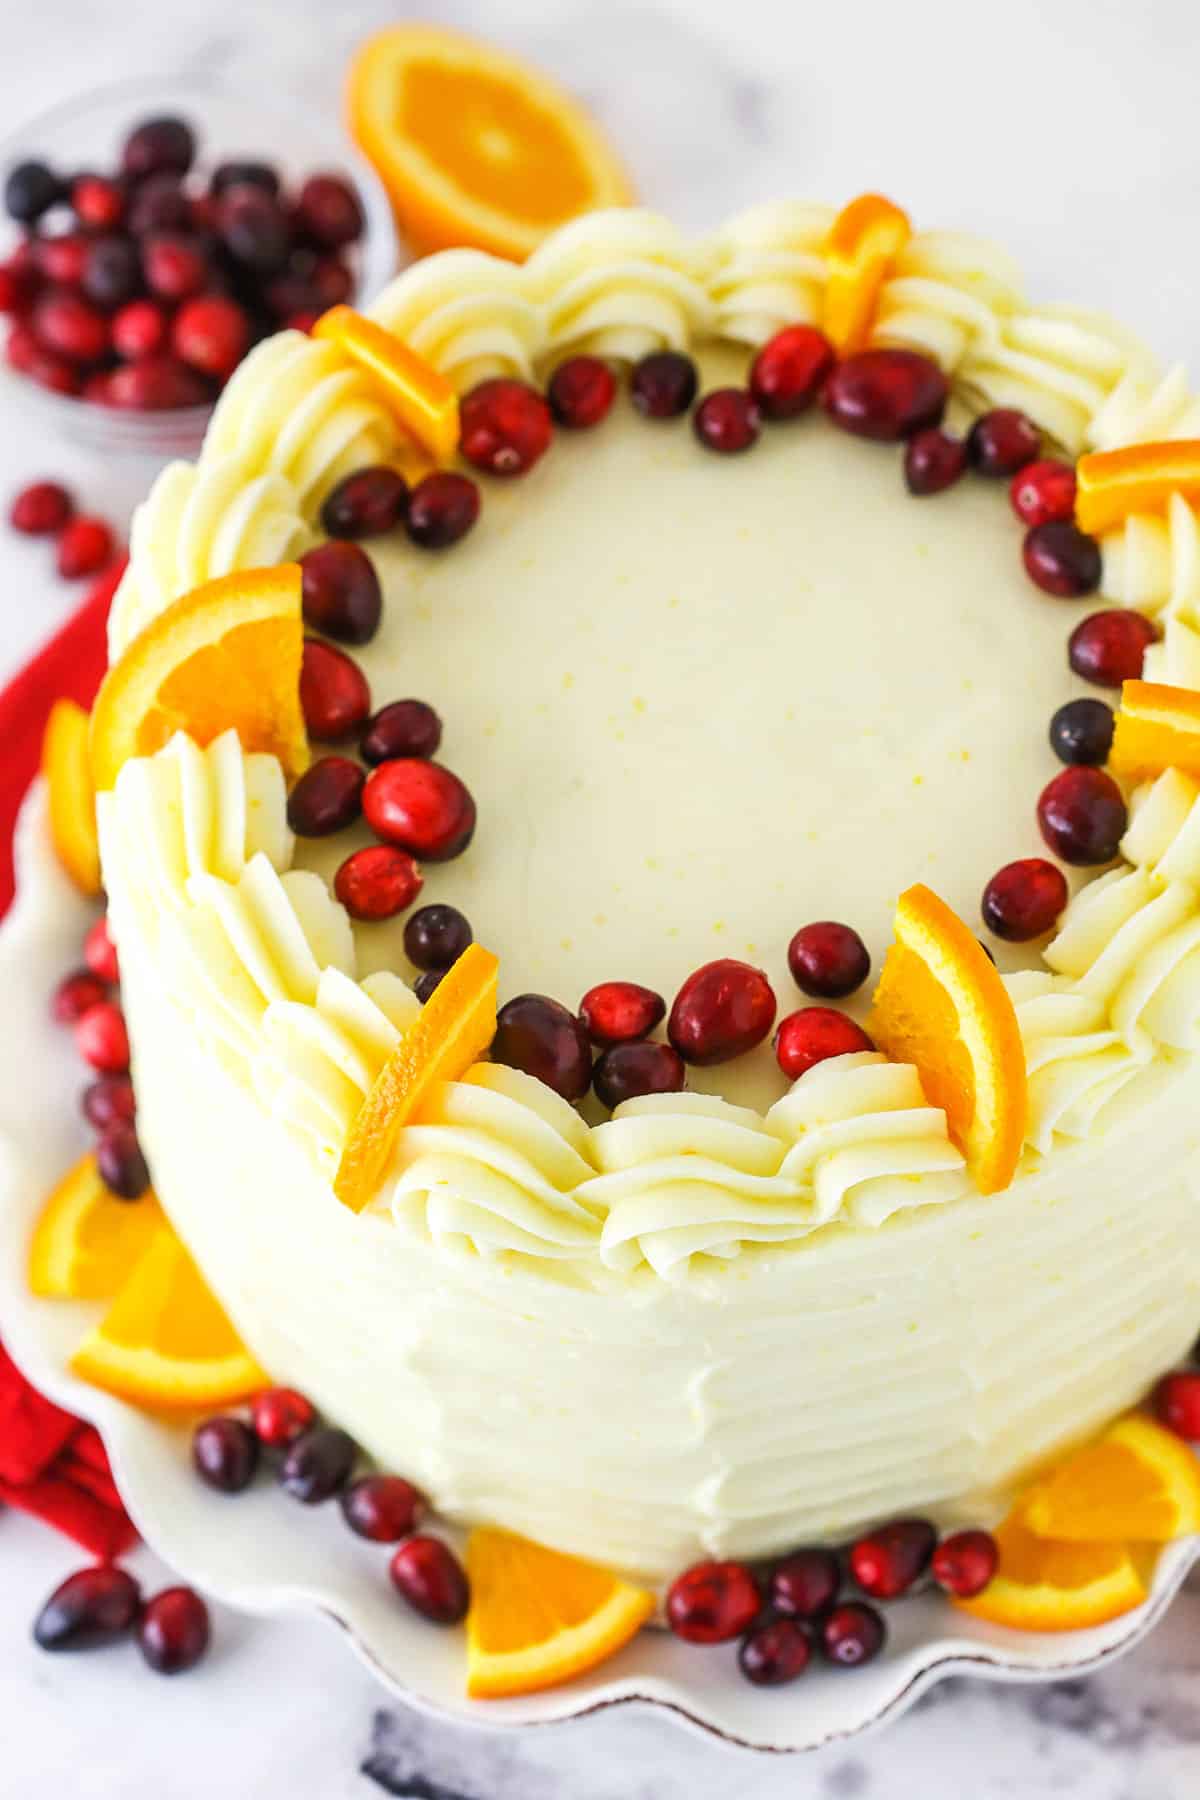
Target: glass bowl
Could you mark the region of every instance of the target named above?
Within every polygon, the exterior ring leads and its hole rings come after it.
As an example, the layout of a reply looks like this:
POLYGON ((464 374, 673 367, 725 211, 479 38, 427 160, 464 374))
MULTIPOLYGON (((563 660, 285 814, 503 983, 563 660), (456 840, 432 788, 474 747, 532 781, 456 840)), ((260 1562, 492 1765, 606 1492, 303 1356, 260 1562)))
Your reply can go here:
MULTIPOLYGON (((139 77, 102 86, 63 102, 20 126, 0 142, 0 175, 24 158, 42 158, 58 170, 115 169, 121 142, 135 124, 145 117, 176 112, 193 124, 199 143, 195 167, 205 172, 224 159, 261 158, 277 166, 286 186, 313 172, 338 172, 350 179, 359 194, 366 222, 363 236, 345 252, 355 276, 354 304, 371 299, 398 268, 400 253, 389 202, 376 173, 346 139, 336 122, 297 105, 292 111, 213 78, 185 77, 139 77)), ((213 404, 155 411, 122 410, 47 390, 0 359, 0 389, 11 429, 16 414, 23 414, 32 425, 48 426, 73 445, 106 453, 135 454, 155 463, 199 449, 213 404)), ((0 241, 0 257, 10 254, 17 241, 17 227, 12 224, 7 241, 0 241)))

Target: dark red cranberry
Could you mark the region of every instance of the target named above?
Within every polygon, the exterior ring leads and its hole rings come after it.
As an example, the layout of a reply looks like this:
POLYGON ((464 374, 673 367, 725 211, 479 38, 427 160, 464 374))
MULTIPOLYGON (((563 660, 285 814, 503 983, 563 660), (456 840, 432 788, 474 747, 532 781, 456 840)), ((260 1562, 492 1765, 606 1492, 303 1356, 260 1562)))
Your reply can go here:
POLYGON ((1064 704, 1053 714, 1049 732, 1050 743, 1059 760, 1070 765, 1084 764, 1101 765, 1108 760, 1114 732, 1114 717, 1112 709, 1106 702, 1092 698, 1082 698, 1064 704))
POLYGON ((832 921, 819 921, 800 928, 792 938, 788 948, 788 962, 793 978, 802 991, 814 997, 842 998, 860 988, 870 972, 870 956, 859 934, 846 925, 832 921))
POLYGON ((138 1618, 141 1605, 140 1589, 133 1577, 124 1570, 109 1563, 77 1571, 55 1589, 38 1614, 33 1631, 35 1642, 44 1650, 56 1652, 93 1649, 107 1646, 126 1636, 138 1618))
POLYGON ((634 366, 631 376, 631 398, 635 409, 645 417, 659 419, 672 418, 687 412, 694 402, 698 388, 698 370, 691 358, 675 350, 649 353, 634 366))
POLYGON ((222 1493, 238 1493, 248 1487, 255 1475, 259 1459, 259 1443, 253 1431, 240 1419, 229 1416, 217 1416, 204 1421, 195 1428, 192 1439, 192 1460, 195 1471, 207 1485, 222 1493))
POLYGON ((941 493, 956 483, 965 472, 967 465, 966 443, 937 427, 929 427, 913 435, 907 442, 904 459, 904 474, 908 491, 915 496, 922 497, 941 493))
POLYGON ((816 1006, 799 1009, 782 1020, 775 1037, 775 1054, 782 1073, 794 1081, 819 1062, 842 1055, 871 1051, 875 1047, 870 1037, 855 1021, 836 1009, 816 1006))
POLYGON ((752 1571, 742 1562, 712 1560, 695 1564, 675 1579, 666 1595, 665 1614, 668 1625, 675 1635, 687 1642, 700 1645, 715 1645, 740 1636, 753 1625, 761 1609, 762 1597, 752 1571))
POLYGON ((65 487, 55 481, 38 481, 22 489, 15 497, 10 507, 9 522, 13 529, 28 535, 54 535, 64 527, 73 514, 74 504, 71 494, 65 487))
POLYGON ((360 1537, 379 1543, 398 1543, 416 1530, 428 1509, 425 1497, 414 1485, 401 1476, 383 1474, 364 1477, 354 1482, 342 1493, 340 1505, 347 1524, 360 1537))
POLYGON ((445 903, 434 903, 418 909, 407 921, 404 930, 404 947, 406 956, 417 968, 427 971, 443 971, 453 965, 474 940, 469 920, 457 908, 445 903))
MULTIPOLYGON (((77 366, 64 357, 41 347, 34 339, 32 352, 22 366, 22 371, 36 383, 50 391, 66 395, 80 394, 83 384, 83 378, 77 366)), ((15 326, 9 340, 10 344, 20 328, 15 326)))
POLYGON ((1025 569, 1033 582, 1043 591, 1060 598, 1078 598, 1095 591, 1101 579, 1101 553, 1096 540, 1080 531, 1072 521, 1052 521, 1032 527, 1026 534, 1022 552, 1025 569))
POLYGON ((970 428, 967 440, 967 454, 972 467, 980 474, 991 477, 1010 477, 1038 457, 1041 446, 1041 433, 1027 416, 1018 410, 1009 408, 996 408, 978 417, 970 428))
POLYGON ((355 543, 335 541, 317 546, 301 557, 303 617, 308 626, 342 643, 360 645, 369 642, 378 631, 383 605, 381 585, 370 557, 355 543))
POLYGON ((113 347, 120 356, 131 362, 158 355, 165 348, 169 335, 169 322, 167 313, 161 305, 149 299, 139 299, 122 306, 112 320, 112 335, 113 347))
POLYGON ((29 159, 15 165, 9 172, 5 181, 4 196, 5 206, 9 216, 23 224, 32 224, 62 199, 63 183, 43 161, 29 159))
POLYGON ((821 400, 832 422, 850 433, 879 441, 893 442, 940 423, 948 397, 948 382, 936 362, 914 351, 899 349, 864 350, 846 358, 834 368, 824 387, 821 400))
POLYGON ((815 1548, 795 1552, 778 1563, 772 1573, 769 1591, 769 1603, 778 1614, 813 1620, 825 1613, 836 1601, 841 1585, 841 1571, 837 1556, 830 1550, 815 1548))
POLYGON ((100 1077, 84 1089, 81 1098, 81 1110, 86 1120, 100 1132, 117 1122, 130 1122, 136 1117, 136 1097, 129 1077, 125 1075, 109 1075, 100 1077))
POLYGON ((493 475, 508 477, 528 472, 549 447, 554 433, 549 405, 536 390, 521 381, 495 377, 479 384, 460 401, 460 452, 473 465, 493 475))
POLYGON ((128 216, 128 230, 137 239, 152 233, 182 231, 193 227, 193 209, 187 193, 178 176, 164 171, 139 183, 131 199, 128 216))
POLYGON ((711 391, 700 402, 693 415, 693 428, 698 441, 707 448, 721 454, 733 454, 751 448, 760 435, 761 421, 756 404, 748 391, 733 386, 711 391))
POLYGON ((350 1477, 357 1454, 357 1446, 346 1432, 333 1427, 317 1426, 295 1439, 289 1446, 279 1472, 280 1485, 294 1498, 307 1505, 324 1502, 340 1491, 350 1477))
POLYGON ((1127 680, 1139 679, 1142 673, 1145 651, 1156 638, 1156 628, 1143 614, 1130 609, 1110 609, 1092 614, 1076 627, 1068 640, 1068 657, 1071 669, 1079 676, 1097 685, 1119 687, 1127 680))
POLYGON ((569 1101, 579 1100, 587 1091, 592 1077, 592 1055, 586 1031, 579 1019, 557 1001, 543 995, 525 994, 509 1000, 498 1012, 496 1034, 491 1049, 492 1060, 532 1075, 569 1101))
POLYGON ((405 525, 410 539, 424 549, 443 549, 457 542, 474 526, 480 510, 479 488, 470 478, 452 471, 436 471, 424 477, 411 491, 405 525))
POLYGON ((389 1573, 394 1586, 411 1607, 430 1622, 447 1625, 458 1624, 466 1615, 469 1603, 469 1587, 465 1572, 450 1547, 441 1540, 427 1535, 414 1535, 396 1549, 389 1563, 389 1573))
POLYGON ((590 989, 580 1002, 580 1015, 593 1043, 603 1048, 646 1037, 665 1016, 666 1005, 661 995, 637 983, 625 981, 608 981, 590 989))
POLYGON ((327 497, 321 511, 321 526, 332 539, 367 538, 384 534, 394 529, 404 516, 408 497, 407 483, 399 472, 384 465, 373 465, 356 471, 342 480, 327 497))
POLYGON ((435 710, 425 702, 415 699, 405 699, 390 703, 379 710, 369 722, 360 744, 360 752, 367 763, 374 766, 385 761, 406 758, 429 759, 435 755, 442 739, 442 722, 435 710))
POLYGON ((47 281, 65 287, 77 287, 81 284, 86 266, 90 241, 79 233, 68 233, 60 236, 37 239, 36 247, 38 271, 47 281))
POLYGON ((312 1402, 295 1388, 277 1387, 261 1391, 255 1396, 251 1405, 251 1417, 254 1433, 261 1444, 275 1449, 288 1447, 316 1424, 317 1414, 312 1402))
POLYGON ((295 208, 296 222, 305 236, 317 244, 330 249, 338 249, 358 239, 364 230, 365 220, 361 204, 354 188, 339 175, 318 173, 307 178, 300 189, 295 208))
POLYGON ((864 1592, 877 1599, 894 1599, 906 1592, 927 1569, 937 1540, 936 1530, 928 1521, 920 1519, 902 1519, 886 1524, 857 1540, 851 1547, 848 1558, 851 1574, 864 1592))
POLYGON ((163 1590, 147 1602, 137 1625, 137 1642, 145 1661, 155 1672, 171 1675, 186 1671, 196 1666, 206 1653, 210 1639, 210 1617, 205 1601, 192 1589, 181 1585, 163 1590))
POLYGON ((367 777, 362 804, 367 823, 379 837, 430 861, 446 861, 466 850, 476 827, 476 806, 468 790, 458 777, 437 762, 413 758, 403 758, 379 764, 367 777))
POLYGON ((363 847, 354 852, 341 864, 334 878, 334 894, 353 919, 365 922, 380 921, 393 917, 410 907, 423 887, 423 877, 417 864, 407 852, 388 843, 363 847))
POLYGON ((1021 522, 1030 527, 1073 519, 1077 487, 1075 471, 1071 465, 1051 459, 1030 462, 1013 476, 1009 491, 1012 509, 1021 522))
POLYGON ((826 1659, 837 1666, 857 1667, 873 1659, 882 1649, 886 1640, 886 1626, 879 1611, 866 1603, 848 1602, 835 1607, 821 1625, 820 1641, 826 1659))
POLYGON ((968 1598, 977 1595, 987 1587, 995 1574, 999 1558, 998 1546, 990 1533, 982 1530, 966 1530, 946 1537, 936 1548, 931 1559, 930 1569, 934 1579, 943 1590, 960 1598, 968 1598))
POLYGON ((194 132, 185 120, 175 116, 160 116, 143 121, 129 133, 121 150, 121 168, 127 176, 137 179, 165 171, 182 175, 190 168, 195 155, 196 143, 194 132))
POLYGON ((145 238, 142 251, 142 263, 145 280, 152 293, 167 302, 179 302, 201 292, 208 278, 208 265, 198 240, 180 233, 163 233, 145 238))
POLYGON ((201 376, 172 356, 151 356, 142 361, 117 368, 106 376, 105 402, 117 408, 140 411, 159 411, 198 406, 210 400, 209 390, 201 376))
POLYGON ((65 1024, 76 1024, 89 1010, 107 999, 106 985, 89 970, 82 969, 65 976, 55 989, 51 1004, 52 1015, 57 1022, 65 1024))
POLYGON ((607 416, 615 399, 616 379, 609 365, 596 356, 579 355, 567 359, 556 368, 548 384, 547 397, 555 421, 568 429, 585 429, 595 426, 607 416))
POLYGON ((1151 1396, 1151 1409, 1162 1424, 1188 1442, 1200 1443, 1200 1374, 1189 1371, 1174 1371, 1163 1376, 1156 1385, 1151 1396))
POLYGON ((211 194, 218 196, 230 187, 243 185, 258 186, 271 195, 277 195, 280 187, 280 178, 276 169, 265 162, 245 159, 226 159, 217 165, 210 178, 209 186, 211 194))
POLYGON ((1118 785, 1105 771, 1089 766, 1067 767, 1047 784, 1038 800, 1037 817, 1044 840, 1061 860, 1076 866, 1095 866, 1114 860, 1127 825, 1127 809, 1118 785))
POLYGON ((218 228, 222 243, 234 261, 259 275, 272 275, 284 267, 291 245, 291 230, 284 212, 277 199, 257 185, 228 187, 219 199, 218 228))
POLYGON ((785 1617, 769 1621, 749 1631, 739 1647, 738 1660, 741 1672, 745 1679, 758 1686, 780 1686, 795 1680, 805 1672, 811 1659, 812 1651, 810 1641, 803 1628, 796 1620, 785 1617))
POLYGON ((108 351, 110 343, 109 325, 103 314, 72 290, 54 288, 46 292, 35 304, 32 317, 33 329, 44 347, 78 364, 99 361, 108 351))
POLYGON ((9 366, 25 374, 33 374, 36 362, 46 354, 42 349, 27 323, 19 321, 13 324, 6 337, 4 349, 5 359, 9 366))
POLYGON ((109 231, 121 223, 125 209, 125 192, 117 182, 99 175, 85 174, 76 178, 71 187, 70 203, 80 223, 91 230, 109 231))
POLYGON ((593 1083, 596 1094, 602 1105, 614 1109, 625 1101, 648 1094, 678 1092, 686 1087, 686 1068, 682 1058, 668 1044, 646 1041, 617 1043, 603 1052, 593 1069, 593 1083))
POLYGON ((56 559, 57 573, 68 580, 98 573, 114 557, 116 545, 111 529, 105 521, 93 516, 80 514, 72 518, 65 526, 58 540, 56 559))
POLYGON ((330 835, 352 824, 361 814, 364 771, 346 757, 327 756, 314 763, 294 786, 288 799, 287 816, 292 830, 300 837, 320 837, 330 835))
POLYGON ((293 330, 307 335, 311 333, 321 314, 321 308, 301 308, 282 317, 281 322, 281 329, 293 330))
POLYGON ((97 1169, 106 1187, 117 1197, 127 1201, 136 1201, 146 1193, 150 1184, 149 1171, 137 1137, 135 1126, 129 1121, 117 1120, 104 1129, 96 1145, 97 1169))
POLYGON ((415 981, 413 985, 413 992, 422 1006, 426 1004, 448 971, 441 969, 434 969, 422 973, 415 981))
POLYGON ((20 317, 27 313, 37 295, 41 279, 34 267, 21 267, 12 260, 0 264, 0 313, 20 317))
POLYGON ((137 246, 130 237, 108 236, 89 242, 82 278, 82 287, 89 299, 109 313, 128 302, 136 295, 141 285, 141 259, 137 246))
POLYGON ((1025 942, 1040 936, 1052 929, 1068 901, 1069 887, 1061 870, 1044 859, 1027 858, 1006 865, 994 874, 984 889, 981 908, 985 925, 995 935, 1010 942, 1025 942))
POLYGON ((184 363, 221 382, 226 381, 246 353, 251 339, 251 322, 245 310, 233 300, 221 295, 201 295, 185 302, 174 319, 171 340, 174 352, 184 363))
POLYGON ((354 293, 355 283, 352 271, 339 256, 325 256, 318 261, 312 273, 312 282, 315 293, 323 309, 348 302, 354 293))
POLYGON ((367 680, 360 667, 344 652, 320 640, 306 638, 303 647, 300 686, 301 706, 309 736, 318 742, 339 742, 361 730, 371 712, 371 697, 367 680))
POLYGON ((768 1036, 776 1014, 776 999, 765 974, 742 961, 726 958, 710 962, 688 977, 677 994, 668 1021, 669 1041, 686 1062, 704 1066, 723 1062, 753 1049, 768 1036))
POLYGON ((84 941, 84 959, 89 968, 101 981, 115 986, 119 981, 119 965, 116 947, 110 934, 106 917, 101 917, 89 928, 84 941))
POLYGON ((801 324, 781 329, 759 350, 752 365, 749 378, 749 389, 761 415, 775 421, 795 417, 809 408, 831 370, 835 359, 833 347, 824 334, 813 326, 801 324))
POLYGON ((102 1001, 89 1009, 74 1026, 76 1048, 85 1062, 100 1073, 125 1073, 129 1067, 130 1055, 129 1042, 124 1019, 119 1007, 108 1001, 102 1001))

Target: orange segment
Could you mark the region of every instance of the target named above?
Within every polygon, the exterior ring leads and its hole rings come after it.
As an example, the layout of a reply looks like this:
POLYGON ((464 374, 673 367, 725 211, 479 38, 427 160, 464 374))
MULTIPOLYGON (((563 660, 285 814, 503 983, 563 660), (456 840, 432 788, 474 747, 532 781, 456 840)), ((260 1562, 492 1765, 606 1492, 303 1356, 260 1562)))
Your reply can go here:
POLYGON ((1172 766, 1200 780, 1200 693, 1171 685, 1129 680, 1123 684, 1121 703, 1117 712, 1109 766, 1114 775, 1137 781, 1152 777, 1172 766))
POLYGON ((133 1203, 117 1199, 100 1179, 94 1155, 88 1153, 66 1174, 47 1200, 38 1219, 31 1242, 28 1273, 30 1292, 44 1298, 110 1299, 149 1244, 164 1218, 152 1193, 133 1203))
POLYGON ((1029 1528, 1018 1505, 995 1534, 1000 1552, 997 1572, 988 1587, 971 1599, 955 1599, 954 1604, 973 1617, 1016 1629, 1043 1632, 1059 1632, 1100 1625, 1137 1607, 1146 1597, 1146 1585, 1129 1549, 1121 1543, 1073 1543, 1036 1536, 1029 1528))
POLYGON ((915 1064, 931 1104, 944 1108, 951 1137, 964 1154, 971 1173, 982 1194, 1002 1190, 1011 1181, 1022 1148, 1027 1114, 1027 1084, 1024 1051, 1013 1005, 997 970, 965 924, 929 888, 918 884, 901 895, 895 917, 896 942, 888 952, 867 1029, 891 1059, 915 1064))
POLYGON ((314 325, 312 335, 335 343, 378 383, 381 393, 402 427, 436 464, 448 462, 453 456, 459 441, 458 398, 449 382, 400 338, 347 306, 338 306, 325 313, 314 325))
POLYGON ((908 216, 884 196, 869 193, 857 197, 840 212, 831 229, 825 246, 830 270, 824 302, 824 330, 842 354, 860 350, 869 336, 881 288, 895 259, 912 234, 908 216))
POLYGON ((590 1563, 545 1548, 518 1536, 492 1529, 476 1529, 470 1536, 466 1560, 472 1600, 467 1618, 468 1694, 478 1699, 524 1694, 559 1685, 605 1661, 629 1641, 654 1611, 653 1595, 590 1563))
POLYGON ((495 1035, 498 965, 496 957, 477 944, 468 948, 439 983, 414 1024, 401 1037, 363 1103, 348 1136, 334 1182, 334 1193, 352 1210, 360 1212, 378 1189, 402 1126, 412 1117, 435 1084, 459 1079, 483 1055, 495 1035))
POLYGON ((1039 1536, 1075 1543, 1111 1542, 1116 1539, 1160 1543, 1200 1530, 1200 1460, 1180 1438, 1142 1415, 1130 1415, 1116 1422, 1099 1440, 1071 1455, 1025 1499, 1024 1516, 1027 1527, 1039 1536))
POLYGON ((386 187, 401 231, 418 253, 465 244, 521 261, 557 226, 591 208, 628 204, 633 196, 619 161, 584 109, 553 81, 495 48, 449 30, 413 23, 386 29, 363 44, 351 64, 347 96, 349 128, 386 187))
POLYGON ((1163 513, 1173 491, 1192 503, 1200 501, 1200 441, 1184 439, 1135 445, 1111 451, 1093 453, 1080 458, 1077 468, 1076 522, 1082 530, 1096 537, 1122 523, 1132 513, 1163 513))
POLYGON ((154 754, 180 729, 204 746, 232 726, 245 750, 276 754, 291 777, 307 767, 308 749, 298 690, 302 652, 301 573, 297 564, 238 572, 207 583, 172 604, 136 637, 106 676, 93 710, 90 737, 92 773, 98 791, 111 788, 123 763, 133 756, 154 754))
POLYGON ((69 699, 59 699, 52 707, 43 737, 42 770, 48 786, 50 832, 57 856, 76 886, 86 895, 93 896, 100 892, 101 882, 93 783, 88 752, 88 712, 69 699))

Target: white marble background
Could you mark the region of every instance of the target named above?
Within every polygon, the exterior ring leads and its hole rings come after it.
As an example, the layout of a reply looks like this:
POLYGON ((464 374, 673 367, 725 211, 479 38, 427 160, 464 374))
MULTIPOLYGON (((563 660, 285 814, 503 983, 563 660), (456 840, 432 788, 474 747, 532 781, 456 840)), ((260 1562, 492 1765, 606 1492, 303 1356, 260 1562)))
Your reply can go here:
MULTIPOLYGON (((646 200, 698 228, 753 200, 793 193, 838 201, 869 185, 887 188, 923 222, 993 232, 1022 257, 1035 293, 1102 306, 1139 325, 1163 355, 1186 358, 1196 350, 1200 260, 1200 135, 1196 128, 1200 14, 1193 0, 825 0, 430 0, 416 11, 479 30, 535 58, 588 98, 627 155, 646 200)), ((998 1800, 1193 1800, 1200 1788, 1200 1585, 1183 1596, 1152 1641, 1103 1677, 1037 1689, 954 1682, 881 1736, 788 1762, 724 1751, 656 1718, 623 1715, 519 1737, 433 1725, 389 1701, 327 1627, 219 1617, 216 1652, 201 1672, 169 1684, 145 1673, 134 1651, 59 1662, 34 1652, 27 1631, 40 1599, 78 1559, 67 1543, 13 1515, 0 1523, 0 1798, 70 1793, 74 1799, 365 1800, 384 1793, 424 1800, 727 1800, 998 1800)), ((5 0, 0 75, 0 129, 95 82, 126 74, 201 68, 271 85, 299 107, 333 109, 347 49, 369 29, 410 9, 372 0, 5 0)), ((44 550, 0 534, 0 678, 18 666, 75 599, 47 576, 44 550)), ((138 477, 0 419, 0 498, 37 474, 66 473, 97 508, 126 519, 138 477)))

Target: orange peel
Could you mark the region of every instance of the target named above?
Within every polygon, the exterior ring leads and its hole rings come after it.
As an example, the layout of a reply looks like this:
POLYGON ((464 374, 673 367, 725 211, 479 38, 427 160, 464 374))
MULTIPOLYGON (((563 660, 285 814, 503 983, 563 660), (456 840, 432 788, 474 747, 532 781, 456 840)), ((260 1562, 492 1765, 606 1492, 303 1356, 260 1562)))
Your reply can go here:
POLYGON ((1182 439, 1141 444, 1085 455, 1078 461, 1075 518, 1080 530, 1096 537, 1122 524, 1132 513, 1163 514, 1173 493, 1178 493, 1190 503, 1200 502, 1200 440, 1182 439))
POLYGON ((312 335, 335 344, 373 379, 402 428, 434 463, 447 463, 453 457, 459 442, 459 416, 457 394, 447 379, 396 335, 346 305, 338 305, 321 316, 313 327, 312 335))
POLYGON ((1130 680, 1123 684, 1121 702, 1117 711, 1109 765, 1112 774, 1135 782, 1151 778, 1172 767, 1200 781, 1200 693, 1173 685, 1130 680))
POLYGON ((36 1224, 30 1246, 27 1280, 32 1293, 42 1298, 111 1299, 162 1223, 163 1213, 150 1192, 134 1203, 115 1197, 100 1178, 94 1153, 87 1153, 68 1171, 45 1202, 36 1224))
POLYGON ((825 247, 830 272, 825 292, 823 325, 826 334, 843 355, 861 349, 869 337, 882 287, 898 255, 912 234, 908 216, 885 196, 869 193, 858 196, 840 211, 830 230, 825 247))
POLYGON ((42 747, 42 771, 47 783, 51 839, 59 861, 80 891, 91 898, 102 890, 94 789, 88 750, 89 714, 69 698, 55 701, 47 720, 42 747))

